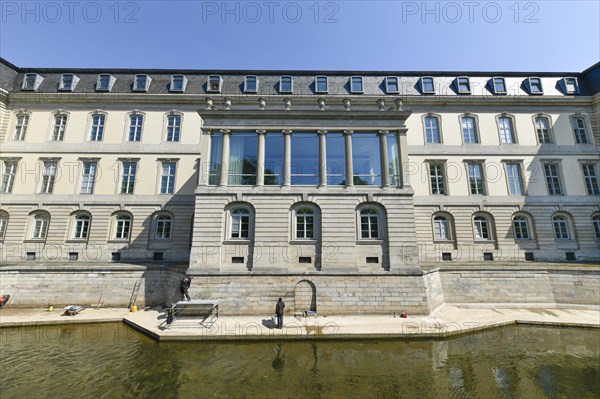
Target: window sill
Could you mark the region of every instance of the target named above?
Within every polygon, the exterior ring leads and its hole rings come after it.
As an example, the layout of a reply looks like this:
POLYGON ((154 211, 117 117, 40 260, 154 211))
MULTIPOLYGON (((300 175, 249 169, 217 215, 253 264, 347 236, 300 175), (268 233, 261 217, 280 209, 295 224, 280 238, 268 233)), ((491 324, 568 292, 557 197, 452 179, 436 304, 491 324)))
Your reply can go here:
POLYGON ((240 245, 244 244, 247 245, 251 243, 251 240, 249 239, 228 239, 223 241, 223 244, 233 245, 237 244, 240 245))
POLYGON ((358 245, 381 245, 385 242, 383 240, 379 239, 359 239, 361 240, 357 240, 356 243, 358 245))
POLYGON ((86 239, 69 239, 64 242, 68 243, 86 243, 89 241, 86 239))
POLYGON ((106 243, 126 244, 130 243, 130 239, 111 239, 106 241, 108 242, 106 243))
POLYGON ((45 243, 46 241, 46 239, 44 238, 32 238, 22 241, 25 243, 45 243))
POLYGON ((450 239, 434 239, 433 242, 435 244, 454 244, 455 242, 454 240, 450 239))
POLYGON ((316 245, 318 242, 318 240, 312 239, 296 239, 290 241, 289 244, 294 245, 316 245))
POLYGON ((473 242, 476 244, 495 244, 495 240, 489 239, 488 240, 484 239, 477 239, 473 242))

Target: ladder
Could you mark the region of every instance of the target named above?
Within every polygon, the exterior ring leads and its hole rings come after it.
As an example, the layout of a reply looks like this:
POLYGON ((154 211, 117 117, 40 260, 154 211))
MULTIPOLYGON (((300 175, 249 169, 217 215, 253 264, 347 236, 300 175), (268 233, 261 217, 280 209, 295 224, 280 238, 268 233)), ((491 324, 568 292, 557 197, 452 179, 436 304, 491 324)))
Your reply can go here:
POLYGON ((130 299, 129 303, 128 308, 131 308, 135 303, 136 302, 140 286, 141 286, 142 278, 140 278, 135 282, 130 299))

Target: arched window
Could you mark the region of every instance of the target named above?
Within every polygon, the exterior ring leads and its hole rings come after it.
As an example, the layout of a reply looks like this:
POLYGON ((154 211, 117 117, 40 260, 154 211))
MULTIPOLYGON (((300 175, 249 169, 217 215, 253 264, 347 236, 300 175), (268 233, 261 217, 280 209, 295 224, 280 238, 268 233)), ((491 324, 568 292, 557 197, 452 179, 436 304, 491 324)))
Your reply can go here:
POLYGON ((231 211, 230 224, 230 238, 236 238, 247 239, 249 238, 250 218, 250 212, 246 209, 238 208, 231 211))
POLYGON ((33 227, 31 233, 31 239, 46 239, 48 229, 50 220, 50 216, 46 213, 36 213, 33 218, 33 227))
POLYGON ((75 225, 73 237, 75 239, 87 239, 89 234, 89 230, 91 222, 91 217, 86 214, 78 214, 75 218, 75 225))
POLYGON ((491 227, 490 222, 486 216, 478 215, 473 218, 474 226, 474 231, 476 240, 492 240, 491 227))
POLYGON ((314 239, 314 228, 315 220, 313 210, 308 208, 303 208, 296 211, 296 239, 314 239))
POLYGON ((8 213, 4 212, 5 211, 0 211, 0 241, 4 239, 7 226, 9 217, 8 218, 8 213))
POLYGON ((367 208, 360 211, 360 219, 361 239, 380 239, 379 228, 379 214, 376 209, 371 208, 367 208))
POLYGON ((592 216, 592 221, 594 229, 596 239, 599 240, 600 240, 600 214, 596 214, 592 216))
POLYGON ((516 240, 531 240, 532 238, 529 224, 529 220, 526 216, 522 215, 517 215, 513 217, 514 236, 516 240))
POLYGON ((433 217, 434 237, 435 240, 452 240, 450 221, 446 216, 438 215, 433 217))
POLYGON ((121 214, 116 217, 116 224, 115 239, 121 239, 125 240, 130 238, 131 224, 132 219, 130 215, 121 214))
POLYGON ((171 239, 172 231, 172 216, 165 214, 160 214, 155 217, 154 239, 159 240, 167 240, 171 239))
POLYGON ((571 234, 568 220, 566 216, 562 215, 555 215, 552 219, 553 223, 554 231, 555 238, 559 240, 571 240, 571 234))

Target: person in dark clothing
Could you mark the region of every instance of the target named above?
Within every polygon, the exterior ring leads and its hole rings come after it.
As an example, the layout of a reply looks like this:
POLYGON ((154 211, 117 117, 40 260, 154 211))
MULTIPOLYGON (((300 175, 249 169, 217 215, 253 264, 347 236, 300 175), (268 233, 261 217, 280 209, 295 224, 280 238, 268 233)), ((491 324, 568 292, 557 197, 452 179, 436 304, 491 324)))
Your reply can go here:
POLYGON ((187 299, 187 301, 190 301, 191 299, 188 293, 188 290, 191 284, 192 277, 190 276, 185 276, 182 280, 180 284, 181 301, 182 300, 187 299))
POLYGON ((285 304, 282 300, 282 298, 279 298, 278 303, 277 301, 275 311, 277 318, 277 327, 278 329, 282 329, 283 325, 283 320, 285 304))

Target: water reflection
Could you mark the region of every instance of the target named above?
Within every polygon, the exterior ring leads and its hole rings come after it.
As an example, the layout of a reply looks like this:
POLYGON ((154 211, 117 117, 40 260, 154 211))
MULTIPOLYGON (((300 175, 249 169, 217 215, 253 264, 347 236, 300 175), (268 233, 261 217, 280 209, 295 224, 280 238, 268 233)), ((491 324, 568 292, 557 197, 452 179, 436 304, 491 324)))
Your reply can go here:
POLYGON ((401 340, 367 341, 234 342, 158 343, 136 333, 122 324, 96 325, 1 329, 0 352, 2 356, 0 382, 1 398, 26 397, 84 397, 113 398, 119 397, 212 398, 238 397, 249 398, 350 397, 363 398, 516 398, 598 397, 600 393, 599 330, 511 327, 443 341, 411 341, 401 340))

